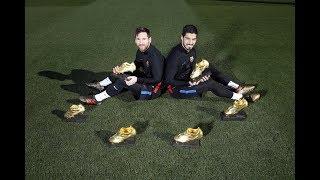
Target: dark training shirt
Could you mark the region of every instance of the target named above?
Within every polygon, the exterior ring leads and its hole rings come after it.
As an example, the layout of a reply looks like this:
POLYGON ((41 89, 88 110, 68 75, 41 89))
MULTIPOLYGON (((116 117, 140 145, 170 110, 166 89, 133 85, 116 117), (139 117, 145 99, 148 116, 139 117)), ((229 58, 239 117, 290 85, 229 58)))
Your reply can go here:
POLYGON ((180 43, 171 50, 166 60, 165 76, 165 80, 166 84, 169 84, 175 86, 188 86, 189 84, 190 76, 196 61, 196 52, 195 48, 192 49, 188 52, 183 48, 181 43, 180 43))
POLYGON ((144 52, 142 52, 138 49, 136 53, 136 58, 134 62, 136 66, 136 70, 134 73, 137 77, 137 83, 142 84, 150 85, 154 85, 160 82, 161 82, 163 74, 164 64, 164 57, 158 49, 156 49, 153 45, 149 45, 151 46, 144 52))

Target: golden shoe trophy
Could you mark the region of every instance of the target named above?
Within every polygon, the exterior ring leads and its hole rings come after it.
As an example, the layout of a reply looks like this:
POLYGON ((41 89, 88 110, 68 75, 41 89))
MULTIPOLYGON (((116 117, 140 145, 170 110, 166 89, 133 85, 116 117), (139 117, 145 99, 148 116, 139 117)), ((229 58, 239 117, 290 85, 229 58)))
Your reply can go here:
POLYGON ((196 64, 195 68, 192 72, 190 76, 190 78, 193 80, 191 81, 196 81, 201 74, 202 74, 205 69, 209 67, 209 62, 207 60, 203 59, 201 59, 203 60, 197 63, 196 64))
POLYGON ((133 61, 132 63, 125 62, 119 66, 117 66, 115 67, 115 71, 120 74, 122 74, 126 72, 132 72, 136 70, 136 67, 133 61))
POLYGON ((64 115, 65 118, 69 119, 73 118, 80 113, 83 114, 85 110, 85 107, 81 104, 77 105, 72 105, 64 115))
POLYGON ((129 139, 133 138, 136 134, 136 129, 131 126, 130 126, 126 128, 124 127, 120 128, 120 130, 115 134, 109 138, 109 142, 112 144, 117 144, 122 143, 129 139))
POLYGON ((174 145, 191 147, 200 146, 200 140, 203 136, 203 133, 200 127, 194 129, 192 128, 187 128, 187 130, 179 134, 174 137, 175 142, 174 145))
POLYGON ((233 105, 224 110, 225 111, 221 113, 221 119, 224 120, 242 120, 246 118, 247 116, 245 112, 243 111, 242 110, 247 107, 248 107, 248 101, 244 98, 240 98, 242 99, 236 100, 234 101, 233 105))

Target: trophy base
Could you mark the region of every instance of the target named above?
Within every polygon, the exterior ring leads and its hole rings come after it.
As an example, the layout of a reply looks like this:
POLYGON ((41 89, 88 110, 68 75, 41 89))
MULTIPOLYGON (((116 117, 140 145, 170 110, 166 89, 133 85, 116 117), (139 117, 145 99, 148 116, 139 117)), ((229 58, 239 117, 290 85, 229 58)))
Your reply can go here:
POLYGON ((108 145, 114 147, 122 147, 131 146, 135 145, 135 139, 136 138, 132 137, 130 138, 129 138, 123 141, 124 142, 116 143, 112 143, 108 141, 107 142, 108 145))
POLYGON ((177 147, 185 147, 192 148, 196 148, 200 147, 200 140, 194 140, 187 142, 184 143, 173 140, 172 142, 172 146, 177 147))
POLYGON ((236 114, 227 116, 227 114, 226 116, 224 112, 222 112, 220 113, 220 117, 222 121, 242 121, 247 117, 247 113, 246 115, 245 111, 242 110, 240 111, 236 114))

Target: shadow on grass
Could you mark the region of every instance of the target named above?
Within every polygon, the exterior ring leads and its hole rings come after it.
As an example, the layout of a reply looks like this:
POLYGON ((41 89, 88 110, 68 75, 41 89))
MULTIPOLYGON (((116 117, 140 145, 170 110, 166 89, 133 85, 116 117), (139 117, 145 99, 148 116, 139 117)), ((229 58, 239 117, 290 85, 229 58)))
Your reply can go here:
POLYGON ((204 122, 199 123, 195 126, 192 128, 196 128, 200 127, 203 132, 204 137, 205 136, 210 133, 213 128, 213 120, 212 122, 208 122, 204 123, 204 122))
POLYGON ((170 145, 172 144, 173 139, 175 135, 175 134, 170 133, 166 132, 154 132, 154 134, 153 132, 154 136, 164 141, 170 145))
POLYGON ((137 133, 137 134, 141 134, 141 133, 145 132, 145 131, 149 125, 149 120, 147 120, 142 122, 138 121, 136 122, 131 126, 136 129, 137 133))
MULTIPOLYGON (((109 77, 111 81, 115 81, 117 77, 113 76, 112 72, 100 72, 96 73, 91 71, 79 69, 73 69, 70 74, 64 74, 57 72, 44 70, 44 71, 37 72, 39 76, 48 77, 46 78, 58 80, 60 81, 71 80, 75 83, 71 84, 61 85, 60 87, 64 90, 71 92, 76 93, 80 96, 84 96, 93 95, 99 93, 99 91, 93 88, 91 88, 85 85, 85 83, 95 82, 100 81, 107 77, 109 77)), ((131 94, 124 91, 124 92, 114 97, 120 100, 127 102, 134 100, 135 99, 131 97, 131 94)))
POLYGON ((55 115, 61 119, 61 121, 66 122, 81 123, 87 122, 86 121, 88 117, 88 115, 80 115, 80 114, 75 116, 74 118, 68 119, 65 118, 64 115, 66 111, 58 110, 60 109, 56 109, 50 112, 55 115))

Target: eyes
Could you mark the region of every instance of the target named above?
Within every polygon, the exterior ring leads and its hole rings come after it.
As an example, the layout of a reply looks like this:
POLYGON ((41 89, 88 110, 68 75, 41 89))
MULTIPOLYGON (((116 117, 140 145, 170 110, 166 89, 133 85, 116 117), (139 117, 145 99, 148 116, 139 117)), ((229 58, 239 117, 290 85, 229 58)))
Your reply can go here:
POLYGON ((140 40, 145 41, 149 39, 147 38, 136 38, 136 40, 140 40))
POLYGON ((191 38, 193 39, 186 37, 185 36, 185 40, 188 40, 191 41, 189 40, 196 41, 196 38, 191 38))

